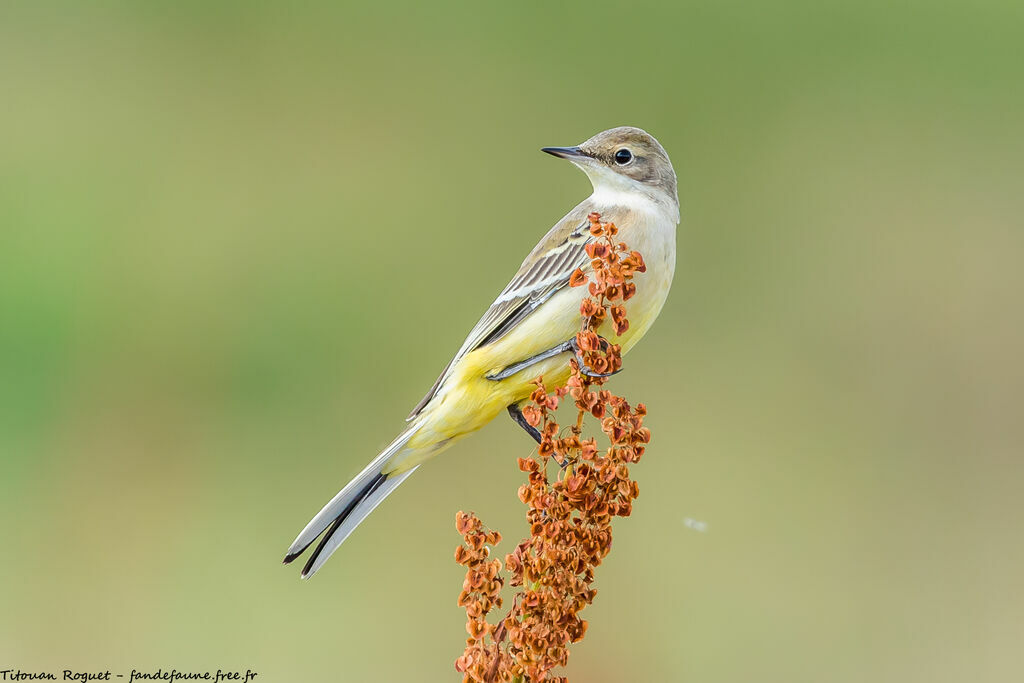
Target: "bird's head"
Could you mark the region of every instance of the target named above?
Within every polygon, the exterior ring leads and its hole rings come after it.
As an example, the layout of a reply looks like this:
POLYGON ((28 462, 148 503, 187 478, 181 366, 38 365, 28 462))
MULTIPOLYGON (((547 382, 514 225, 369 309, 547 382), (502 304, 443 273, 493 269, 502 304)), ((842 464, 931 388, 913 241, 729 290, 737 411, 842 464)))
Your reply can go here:
POLYGON ((548 147, 541 150, 555 156, 569 160, 585 172, 593 184, 596 193, 603 192, 641 191, 658 199, 665 198, 678 205, 675 173, 666 151, 654 137, 639 128, 623 126, 601 132, 575 147, 548 147))

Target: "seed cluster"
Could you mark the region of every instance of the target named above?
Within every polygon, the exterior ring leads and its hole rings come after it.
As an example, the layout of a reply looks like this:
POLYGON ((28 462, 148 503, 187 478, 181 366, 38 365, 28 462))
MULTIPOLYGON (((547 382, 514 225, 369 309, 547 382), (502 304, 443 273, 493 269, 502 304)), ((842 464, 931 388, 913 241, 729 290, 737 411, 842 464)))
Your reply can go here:
POLYGON ((582 639, 588 626, 578 613, 594 600, 594 569, 610 551, 612 539, 611 520, 617 516, 628 516, 639 492, 637 483, 630 478, 629 466, 640 459, 651 436, 643 423, 647 408, 641 403, 634 408, 624 399, 602 388, 609 374, 621 369, 621 348, 601 338, 597 331, 609 316, 617 335, 629 329, 624 303, 635 294, 634 274, 646 270, 641 255, 615 239, 618 230, 595 213, 589 216, 591 233, 596 239, 586 248, 591 260, 591 275, 577 269, 569 282, 573 287, 589 284, 589 294, 581 305, 582 326, 576 338, 579 359, 570 360, 572 373, 566 385, 549 391, 541 377, 534 380, 536 387, 522 411, 527 421, 542 433, 535 457, 519 459, 519 468, 528 474, 528 482, 519 488, 519 498, 526 504, 530 535, 504 558, 510 585, 520 587, 509 613, 495 626, 487 621, 488 612, 501 606, 501 562, 490 559, 490 547, 499 542, 500 534, 487 530, 475 515, 459 512, 455 524, 464 541, 456 550, 455 560, 468 569, 458 604, 467 610, 467 649, 454 665, 464 682, 567 683, 568 678, 549 675, 553 668, 567 664, 569 645, 582 639), (567 395, 573 400, 577 413, 575 423, 563 430, 553 414, 567 395), (584 418, 588 414, 598 419, 609 446, 601 450, 595 437, 583 437, 584 418), (550 460, 557 462, 553 475, 548 474, 550 460))

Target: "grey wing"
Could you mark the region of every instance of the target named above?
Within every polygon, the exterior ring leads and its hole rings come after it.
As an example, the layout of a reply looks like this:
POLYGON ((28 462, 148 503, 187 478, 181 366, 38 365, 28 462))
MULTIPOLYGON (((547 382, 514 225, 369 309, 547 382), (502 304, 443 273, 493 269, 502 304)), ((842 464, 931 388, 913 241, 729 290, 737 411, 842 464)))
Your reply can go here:
POLYGON ((585 221, 567 234, 562 241, 557 241, 548 249, 536 257, 531 253, 516 275, 502 291, 470 332, 460 349, 446 367, 426 395, 414 409, 406 420, 414 419, 437 393, 455 365, 463 356, 504 336, 558 291, 567 286, 570 277, 575 270, 590 263, 585 248, 590 241, 589 222, 585 221))

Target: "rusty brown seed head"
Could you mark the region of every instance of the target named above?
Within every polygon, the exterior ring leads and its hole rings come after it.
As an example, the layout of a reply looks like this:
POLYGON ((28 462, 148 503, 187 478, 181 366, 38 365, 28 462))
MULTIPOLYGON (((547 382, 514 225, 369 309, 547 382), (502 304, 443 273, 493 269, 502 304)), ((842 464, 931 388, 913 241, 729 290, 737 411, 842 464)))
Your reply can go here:
MULTIPOLYGON (((502 539, 499 533, 487 529, 473 513, 458 512, 455 525, 464 542, 455 550, 455 561, 467 569, 458 604, 467 611, 467 648, 454 664, 466 683, 521 682, 569 683, 567 678, 550 675, 553 668, 567 664, 570 644, 583 639, 588 625, 578 615, 595 598, 594 571, 611 549, 613 517, 630 515, 640 488, 630 477, 630 465, 639 461, 651 436, 643 422, 647 412, 644 403, 634 406, 602 387, 609 378, 589 376, 574 359, 566 386, 549 389, 540 376, 522 412, 528 424, 537 428, 542 436, 534 457, 518 459, 519 469, 527 474, 527 482, 520 486, 518 496, 527 507, 526 517, 531 534, 501 561, 490 558, 490 549, 502 539), (507 572, 509 585, 519 587, 510 611, 495 625, 487 620, 489 612, 502 606, 501 591, 505 585, 502 568, 507 572), (572 398, 577 418, 564 430, 553 415, 564 397, 572 398), (608 446, 602 450, 594 436, 583 436, 586 414, 597 418, 608 446), (561 465, 548 467, 552 459, 561 465)), ((589 286, 580 308, 581 328, 576 340, 583 362, 591 372, 606 373, 621 369, 621 347, 603 341, 597 332, 609 317, 616 335, 625 332, 629 326, 625 304, 637 291, 632 276, 646 270, 641 254, 614 240, 618 233, 614 224, 602 222, 598 213, 588 215, 590 232, 596 239, 587 246, 591 274, 579 269, 570 277, 570 287, 589 286)))

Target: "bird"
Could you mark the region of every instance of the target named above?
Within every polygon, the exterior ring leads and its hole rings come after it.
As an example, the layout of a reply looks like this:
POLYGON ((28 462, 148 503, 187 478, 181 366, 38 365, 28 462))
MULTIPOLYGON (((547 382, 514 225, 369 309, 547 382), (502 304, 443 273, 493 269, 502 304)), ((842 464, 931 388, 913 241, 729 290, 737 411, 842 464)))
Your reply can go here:
POLYGON ((647 270, 635 276, 636 293, 629 302, 629 326, 620 337, 608 323, 597 332, 627 352, 646 334, 665 304, 675 271, 676 229, 680 219, 676 176, 667 152, 653 136, 636 127, 623 126, 606 130, 573 147, 544 147, 542 151, 572 163, 588 176, 594 191, 553 226, 528 255, 512 279, 484 313, 426 395, 413 410, 399 435, 311 519, 289 548, 283 563, 289 564, 320 539, 300 573, 303 579, 313 576, 364 519, 422 464, 505 411, 538 442, 541 435, 524 418, 520 409, 536 386, 532 380, 541 375, 548 387, 561 386, 569 379, 574 337, 581 326, 580 306, 587 287, 569 287, 569 279, 578 267, 586 274, 591 267, 585 246, 594 239, 588 217, 593 211, 618 227, 620 239, 642 254, 647 270))

